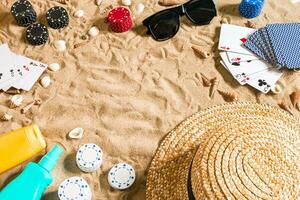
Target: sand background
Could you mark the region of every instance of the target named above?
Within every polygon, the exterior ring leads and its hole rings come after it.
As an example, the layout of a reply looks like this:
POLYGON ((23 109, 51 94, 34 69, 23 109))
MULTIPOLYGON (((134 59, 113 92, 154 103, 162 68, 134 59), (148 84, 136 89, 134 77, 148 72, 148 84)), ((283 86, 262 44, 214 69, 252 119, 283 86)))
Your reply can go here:
MULTIPOLYGON (((93 192, 93 199, 132 199, 139 200, 145 198, 146 170, 161 139, 180 122, 195 112, 213 105, 226 102, 217 92, 213 99, 209 98, 209 88, 203 86, 200 76, 200 72, 211 78, 217 77, 220 81, 219 88, 224 91, 237 93, 240 101, 248 101, 271 104, 277 106, 277 101, 283 101, 290 106, 289 94, 299 87, 300 81, 298 72, 286 72, 284 76, 280 81, 283 86, 283 92, 277 95, 270 94, 265 95, 247 86, 240 86, 219 63, 220 59, 217 47, 220 28, 220 21, 225 18, 232 24, 243 25, 247 20, 239 16, 237 7, 239 0, 221 0, 217 2, 218 15, 210 25, 199 27, 191 25, 186 19, 182 18, 181 28, 175 38, 164 42, 156 42, 151 37, 145 36, 145 30, 141 25, 141 21, 147 16, 164 8, 153 0, 133 1, 132 11, 138 2, 143 2, 145 6, 145 12, 137 16, 133 11, 135 27, 129 32, 120 34, 112 33, 105 22, 106 9, 109 5, 118 6, 121 2, 105 0, 99 8, 93 0, 70 0, 67 5, 63 5, 53 0, 31 0, 41 22, 45 23, 45 12, 52 6, 63 6, 70 12, 70 25, 61 31, 49 29, 50 37, 46 45, 35 47, 26 43, 24 39, 25 29, 16 25, 9 11, 13 1, 9 0, 0 0, 0 42, 9 44, 12 51, 41 61, 48 64, 55 62, 61 63, 62 69, 58 72, 45 71, 53 79, 50 88, 43 88, 37 83, 31 91, 23 94, 26 104, 39 96, 43 101, 42 105, 33 107, 29 113, 21 114, 19 109, 9 109, 7 102, 11 95, 0 93, 0 112, 10 110, 15 118, 11 122, 0 122, 1 132, 7 132, 22 126, 23 120, 30 119, 39 125, 48 142, 48 150, 53 144, 57 143, 64 147, 66 151, 53 173, 54 181, 43 198, 45 200, 58 200, 56 190, 61 181, 72 176, 82 176, 87 180, 93 192), (76 166, 74 157, 79 145, 91 142, 98 144, 104 150, 104 163, 100 170, 91 174, 82 173, 76 166), (107 173, 112 165, 119 162, 127 162, 133 165, 137 174, 137 179, 133 187, 124 191, 117 191, 110 188, 107 182, 107 173), (76 127, 83 127, 85 131, 84 139, 72 140, 66 138, 67 132, 76 127), (202 59, 190 49, 191 45, 197 45, 211 52, 212 56, 207 59, 202 59), (81 39, 94 24, 101 30, 99 35, 86 41, 81 39), (63 53, 58 53, 53 46, 53 42, 60 39, 67 40, 67 50, 63 53), (72 16, 77 9, 82 9, 86 12, 83 18, 77 19, 72 16), (74 44, 83 43, 81 47, 74 49, 74 44)), ((300 21, 299 4, 292 4, 287 0, 267 0, 261 15, 253 20, 260 28, 268 23, 300 21)), ((2 187, 24 168, 24 164, 0 175, 0 187, 2 187)), ((299 117, 297 109, 291 108, 292 113, 299 117)))

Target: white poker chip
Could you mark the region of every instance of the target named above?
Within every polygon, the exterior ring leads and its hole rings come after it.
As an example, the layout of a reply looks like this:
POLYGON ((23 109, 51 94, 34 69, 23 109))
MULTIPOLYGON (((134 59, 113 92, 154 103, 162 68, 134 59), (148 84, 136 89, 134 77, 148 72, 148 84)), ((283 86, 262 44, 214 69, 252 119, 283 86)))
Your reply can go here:
POLYGON ((126 163, 120 163, 115 165, 111 168, 111 169, 108 174, 108 182, 112 188, 119 189, 121 190, 129 188, 134 183, 136 175, 135 176, 135 171, 132 166, 126 163))
POLYGON ((85 144, 79 148, 79 149, 76 156, 76 161, 77 165, 82 171, 87 172, 93 172, 100 168, 100 167, 102 163, 102 149, 98 146, 96 144, 90 143, 89 144, 85 144))
POLYGON ((92 198, 92 193, 88 184, 83 178, 79 177, 72 177, 63 181, 60 185, 58 189, 58 196, 60 200, 91 200, 92 198))

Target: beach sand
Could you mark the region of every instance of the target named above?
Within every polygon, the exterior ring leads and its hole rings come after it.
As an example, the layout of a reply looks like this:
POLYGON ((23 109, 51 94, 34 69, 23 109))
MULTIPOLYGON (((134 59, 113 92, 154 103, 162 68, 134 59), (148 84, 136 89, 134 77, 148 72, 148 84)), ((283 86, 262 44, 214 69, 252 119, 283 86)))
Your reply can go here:
MULTIPOLYGON (((134 28, 129 32, 120 34, 112 33, 105 22, 106 10, 110 5, 117 6, 121 2, 104 0, 101 6, 97 7, 93 0, 70 0, 66 6, 54 0, 30 0, 37 12, 39 21, 45 23, 45 13, 51 6, 64 6, 70 14, 70 25, 61 31, 49 29, 50 38, 46 45, 35 47, 26 43, 24 39, 25 29, 18 26, 9 12, 13 0, 2 0, 0 4, 0 43, 8 43, 13 52, 50 64, 56 62, 61 63, 62 69, 57 72, 45 71, 52 79, 51 85, 44 89, 38 82, 31 91, 23 94, 25 101, 24 105, 36 98, 41 98, 43 102, 41 106, 34 106, 27 114, 21 114, 19 109, 10 109, 14 117, 11 122, 0 122, 1 132, 7 132, 22 126, 23 120, 28 119, 39 125, 47 141, 47 151, 56 143, 65 148, 65 153, 53 173, 54 181, 44 196, 43 200, 57 200, 57 187, 66 178, 73 176, 82 176, 89 184, 93 192, 93 199, 98 200, 128 199, 139 200, 144 199, 147 169, 161 139, 180 122, 192 114, 213 105, 227 103, 217 91, 213 97, 209 98, 209 87, 203 87, 200 72, 211 78, 220 79, 219 90, 238 93, 239 101, 249 101, 276 105, 281 100, 291 107, 291 112, 299 118, 299 112, 292 106, 289 96, 300 84, 299 72, 286 72, 279 82, 283 85, 283 92, 277 95, 271 94, 265 95, 248 86, 240 86, 220 64, 219 52, 217 48, 221 20, 226 18, 229 23, 243 26, 247 19, 240 17, 238 10, 238 0, 217 1, 218 15, 209 26, 195 26, 182 17, 180 31, 173 39, 163 42, 157 42, 145 35, 145 28, 141 26, 142 20, 151 14, 164 9, 154 0, 134 1, 131 7, 134 18, 134 28), (74 158, 79 145, 91 142, 96 143, 104 150, 104 161, 101 169, 94 173, 83 173, 76 166, 74 158), (107 174, 110 167, 119 162, 126 162, 134 166, 137 174, 136 182, 130 189, 123 191, 112 190, 107 183, 107 174), (69 140, 66 134, 75 127, 83 127, 86 132, 81 140, 69 140), (202 59, 191 49, 191 45, 197 45, 213 55, 207 59, 202 59), (81 39, 94 24, 100 29, 100 34, 88 40, 81 39), (67 50, 60 54, 53 46, 54 41, 64 39, 67 43, 67 50), (136 16, 134 9, 138 2, 144 2, 145 12, 136 16), (73 17, 73 13, 79 9, 85 10, 85 17, 78 19, 73 17), (79 48, 73 48, 77 43, 83 43, 79 48)), ((267 0, 261 15, 253 20, 258 28, 268 23, 285 22, 300 21, 299 4, 293 4, 286 0, 267 0)), ((15 177, 16 173, 21 172, 26 163, 0 175, 0 187, 2 187, 15 177)), ((9 110, 7 102, 11 95, 0 93, 0 112, 9 110)), ((41 157, 37 156, 32 160, 36 161, 41 157)))

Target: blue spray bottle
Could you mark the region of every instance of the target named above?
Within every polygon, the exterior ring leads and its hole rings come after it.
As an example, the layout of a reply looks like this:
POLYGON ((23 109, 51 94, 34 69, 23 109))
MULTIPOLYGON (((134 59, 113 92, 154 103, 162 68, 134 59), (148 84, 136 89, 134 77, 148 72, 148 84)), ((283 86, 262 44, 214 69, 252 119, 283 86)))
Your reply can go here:
POLYGON ((48 186, 52 183, 53 179, 51 173, 61 155, 63 151, 62 148, 56 145, 37 163, 30 162, 19 176, 17 177, 4 188, 0 193, 0 200, 40 200, 44 192, 48 186))

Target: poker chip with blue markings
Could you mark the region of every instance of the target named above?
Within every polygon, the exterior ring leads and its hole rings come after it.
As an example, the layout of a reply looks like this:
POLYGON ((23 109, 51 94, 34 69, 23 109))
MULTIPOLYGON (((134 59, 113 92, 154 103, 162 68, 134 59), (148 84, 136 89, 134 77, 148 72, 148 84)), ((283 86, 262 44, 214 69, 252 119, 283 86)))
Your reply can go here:
POLYGON ((79 177, 72 177, 63 181, 60 185, 58 189, 58 196, 60 200, 91 200, 92 198, 92 193, 88 184, 83 178, 79 177))
POLYGON ((58 6, 57 6, 49 9, 46 14, 46 19, 50 27, 54 29, 60 29, 66 27, 69 23, 69 18, 67 10, 65 8, 58 6))
POLYGON ((128 188, 131 187, 135 180, 136 175, 135 172, 135 171, 132 166, 126 163, 121 163, 114 165, 110 170, 108 174, 108 182, 112 188, 123 190, 128 188))
POLYGON ((102 161, 103 153, 101 148, 95 144, 91 143, 87 144, 85 144, 81 146, 77 152, 76 157, 76 161, 77 165, 82 171, 87 172, 93 172, 100 168, 102 161))
POLYGON ((263 7, 264 3, 265 0, 242 0, 241 5, 240 3, 239 10, 241 15, 247 18, 254 18, 260 15, 261 11, 263 7))
POLYGON ((19 0, 14 3, 11 8, 11 13, 15 19, 18 24, 19 25, 24 27, 28 27, 28 26, 36 21, 37 17, 37 15, 30 2, 25 0, 19 0))
POLYGON ((48 30, 46 26, 40 23, 36 23, 29 26, 26 31, 26 38, 29 43, 33 45, 41 45, 46 43, 48 39, 49 35, 48 30))

